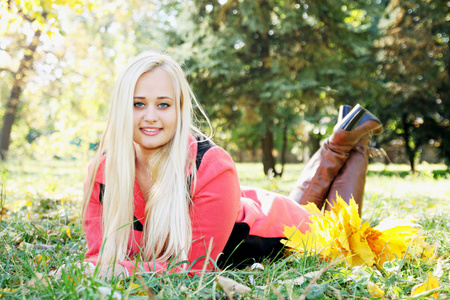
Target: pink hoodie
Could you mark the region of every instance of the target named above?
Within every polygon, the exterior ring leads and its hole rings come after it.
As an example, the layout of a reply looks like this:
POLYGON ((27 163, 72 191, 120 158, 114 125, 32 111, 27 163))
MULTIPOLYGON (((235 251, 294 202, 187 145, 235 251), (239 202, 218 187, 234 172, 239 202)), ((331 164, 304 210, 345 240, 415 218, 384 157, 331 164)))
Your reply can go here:
MULTIPOLYGON (((217 261, 221 253, 225 252, 225 256, 221 257, 224 266, 232 260, 225 260, 232 256, 234 265, 246 259, 260 260, 262 256, 275 256, 275 249, 281 249, 280 238, 284 238, 283 231, 285 226, 296 226, 303 232, 309 229, 309 218, 305 209, 292 200, 284 196, 257 188, 245 187, 240 187, 239 181, 235 165, 228 153, 218 146, 214 146, 205 152, 197 173, 197 180, 190 210, 193 237, 189 254, 190 271, 198 271, 202 269, 210 241, 213 238, 213 246, 210 256, 212 260, 217 261), (237 249, 247 249, 242 252, 234 251, 236 246, 241 245, 237 249)), ((85 255, 86 259, 93 263, 97 262, 102 243, 102 205, 100 201, 101 184, 104 185, 104 178, 105 158, 99 165, 84 224, 88 249, 85 255)), ((163 272, 168 269, 168 263, 136 263, 131 259, 119 263, 127 268, 129 274, 135 271, 150 271, 163 272)), ((134 202, 135 208, 134 215, 141 223, 145 225, 145 200, 136 180, 134 186, 134 202)), ((131 258, 138 253, 142 243, 142 231, 135 228, 129 246, 129 254, 131 258)), ((190 140, 191 144, 190 149, 192 154, 197 154, 197 144, 195 138, 191 136, 190 140)), ((214 269, 214 265, 210 262, 207 266, 209 270, 214 269)))

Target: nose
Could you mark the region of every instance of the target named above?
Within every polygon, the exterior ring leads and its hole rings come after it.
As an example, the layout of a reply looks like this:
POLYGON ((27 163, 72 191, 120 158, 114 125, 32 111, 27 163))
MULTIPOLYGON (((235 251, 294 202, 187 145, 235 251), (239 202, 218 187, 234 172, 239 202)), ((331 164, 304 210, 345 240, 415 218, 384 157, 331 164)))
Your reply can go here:
POLYGON ((149 107, 145 112, 144 117, 144 121, 150 123, 155 123, 157 120, 157 114, 156 109, 152 108, 149 107))

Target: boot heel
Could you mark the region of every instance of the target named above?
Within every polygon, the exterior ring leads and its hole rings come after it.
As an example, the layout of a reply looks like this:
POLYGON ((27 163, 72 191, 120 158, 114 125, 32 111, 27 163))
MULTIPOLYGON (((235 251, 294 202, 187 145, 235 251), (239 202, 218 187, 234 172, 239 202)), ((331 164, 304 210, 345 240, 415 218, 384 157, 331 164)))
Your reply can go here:
POLYGON ((341 122, 344 117, 352 110, 352 106, 348 105, 341 105, 339 109, 338 120, 338 122, 341 122))
POLYGON ((356 128, 364 116, 367 112, 367 110, 358 104, 342 119, 340 126, 343 130, 347 131, 351 131, 356 128))
POLYGON ((346 131, 350 131, 354 129, 359 125, 369 120, 372 120, 380 124, 382 124, 380 120, 359 104, 358 104, 353 108, 349 105, 341 105, 339 111, 338 122, 342 123, 340 127, 346 131))

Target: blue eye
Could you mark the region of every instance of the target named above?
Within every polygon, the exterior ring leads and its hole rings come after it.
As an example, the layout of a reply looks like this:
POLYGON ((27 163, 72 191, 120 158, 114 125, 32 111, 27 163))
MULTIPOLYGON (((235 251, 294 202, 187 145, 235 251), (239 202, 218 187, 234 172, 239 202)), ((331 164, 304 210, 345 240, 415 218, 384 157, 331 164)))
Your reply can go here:
POLYGON ((167 103, 161 103, 157 106, 160 108, 164 109, 169 107, 171 106, 167 103))
POLYGON ((138 108, 142 108, 146 106, 145 105, 143 102, 135 102, 134 105, 134 107, 138 108))

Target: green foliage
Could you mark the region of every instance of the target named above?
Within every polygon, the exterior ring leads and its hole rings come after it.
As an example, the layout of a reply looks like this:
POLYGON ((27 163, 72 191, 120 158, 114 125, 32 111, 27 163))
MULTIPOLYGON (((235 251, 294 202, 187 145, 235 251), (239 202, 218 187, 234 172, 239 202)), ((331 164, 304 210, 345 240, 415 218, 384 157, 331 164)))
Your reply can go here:
MULTIPOLYGON (((442 158, 450 158, 448 48, 449 28, 446 15, 447 1, 355 1, 351 0, 327 1, 192 1, 110 1, 106 6, 90 0, 40 1, 2 1, 0 7, 0 98, 8 99, 22 58, 29 53, 30 40, 38 30, 43 30, 32 62, 28 64, 11 136, 11 154, 13 158, 22 156, 41 157, 78 158, 95 145, 104 126, 110 93, 117 73, 129 57, 148 49, 167 51, 184 64, 189 81, 212 121, 218 142, 230 150, 268 148, 264 153, 278 152, 278 162, 284 149, 300 154, 308 149, 313 153, 320 140, 330 133, 338 105, 361 103, 379 116, 386 126, 385 134, 377 142, 387 143, 394 139, 402 138, 413 167, 422 147, 427 144, 437 147, 442 158), (74 140, 82 141, 77 148, 72 145, 74 140), (272 143, 263 143, 263 139, 270 139, 272 143)), ((0 104, 0 116, 5 116, 5 100, 0 104)))
POLYGON ((300 140, 301 120, 313 119, 308 128, 321 131, 324 124, 317 124, 318 120, 336 111, 338 104, 362 104, 379 115, 388 128, 381 142, 385 143, 395 138, 402 138, 413 169, 421 147, 426 144, 437 146, 443 158, 448 156, 449 119, 448 98, 448 23, 446 19, 447 2, 407 1, 346 1, 320 2, 268 1, 194 1, 195 6, 186 5, 178 18, 184 26, 177 28, 182 43, 175 55, 185 61, 194 89, 217 126, 217 131, 233 131, 233 135, 223 134, 227 141, 246 148, 265 147, 260 141, 273 134, 276 149, 282 149, 279 127, 287 126, 293 139, 300 140))
MULTIPOLYGON (((65 75, 76 72, 74 68, 73 56, 62 51, 65 37, 70 30, 67 23, 69 14, 77 15, 97 8, 92 1, 71 0, 67 1, 3 1, 0 10, 2 15, 1 24, 5 30, 0 33, 2 44, 1 54, 4 59, 0 65, 3 77, 6 72, 13 75, 3 82, 9 91, 6 102, 1 104, 4 115, 1 146, 2 157, 11 144, 11 150, 16 156, 31 155, 40 156, 46 145, 41 138, 48 138, 54 142, 54 146, 46 149, 61 148, 56 145, 65 143, 64 139, 74 139, 79 132, 81 126, 75 126, 79 121, 83 104, 76 100, 88 98, 83 94, 88 90, 77 89, 84 95, 76 94, 77 88, 73 82, 81 82, 81 72, 77 73, 78 78, 68 81, 65 75), (49 138, 54 132, 64 132, 64 137, 49 138)), ((58 156, 50 150, 45 156, 58 156)), ((60 157, 67 154, 59 153, 60 157)))
POLYGON ((448 3, 444 1, 430 1, 413 0, 409 1, 390 1, 379 23, 379 28, 382 35, 375 44, 379 64, 376 73, 386 89, 386 94, 380 95, 380 101, 377 112, 382 119, 387 121, 387 130, 384 135, 386 142, 398 137, 405 142, 406 152, 413 170, 417 159, 418 153, 423 145, 430 144, 436 146, 443 158, 449 159, 448 143, 450 118, 449 111, 450 99, 447 94, 450 87, 449 64, 449 53, 448 40, 450 35, 448 21, 448 3))
MULTIPOLYGON (((299 136, 310 134, 314 130, 330 132, 334 121, 319 124, 309 121, 310 126, 301 126, 301 120, 318 120, 336 113, 338 104, 353 104, 360 103, 369 107, 375 103, 380 88, 371 72, 375 68, 372 47, 374 40, 378 37, 376 16, 381 13, 383 6, 372 1, 335 1, 331 2, 317 1, 267 1, 193 1, 194 6, 188 3, 178 17, 183 26, 176 28, 182 42, 175 54, 185 62, 194 89, 212 119, 219 122, 217 131, 233 131, 231 141, 248 149, 262 148, 265 171, 275 166, 270 165, 271 145, 281 153, 283 146, 284 134, 288 135, 287 140, 293 140, 288 149, 298 145, 299 136), (246 139, 246 144, 239 143, 240 139, 246 139), (311 131, 302 132, 307 127, 311 131)), ((322 139, 323 134, 315 137, 322 139)))

